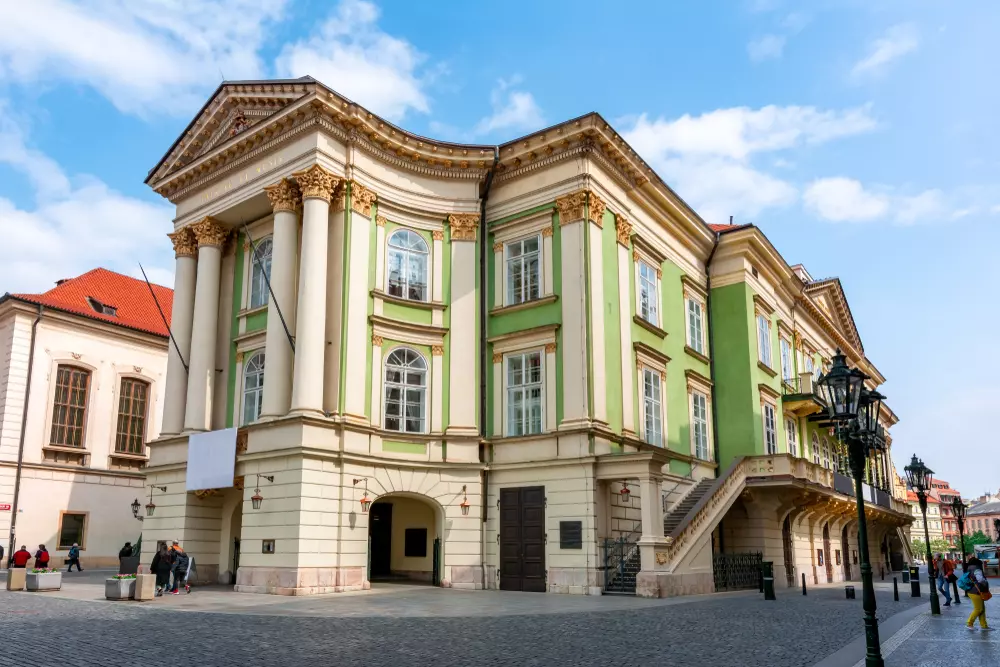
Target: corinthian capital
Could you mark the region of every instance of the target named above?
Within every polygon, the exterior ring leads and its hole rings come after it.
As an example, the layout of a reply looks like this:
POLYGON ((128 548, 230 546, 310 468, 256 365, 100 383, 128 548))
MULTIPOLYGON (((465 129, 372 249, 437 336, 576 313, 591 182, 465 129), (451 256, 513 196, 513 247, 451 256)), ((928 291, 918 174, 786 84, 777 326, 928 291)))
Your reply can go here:
POLYGON ((197 241, 190 227, 183 227, 175 232, 167 234, 172 242, 175 252, 176 258, 185 257, 195 257, 197 254, 197 241))
POLYGON ((463 214, 452 214, 448 216, 448 222, 451 229, 451 241, 475 241, 477 230, 479 223, 479 215, 474 213, 467 213, 463 214))
POLYGON ((617 242, 626 248, 628 248, 632 231, 632 225, 623 215, 616 215, 616 230, 617 242))
POLYGON ((371 216, 372 207, 376 200, 376 193, 353 180, 351 186, 351 206, 352 210, 356 211, 367 217, 371 216))
POLYGON ((214 218, 207 217, 191 225, 190 228, 197 242, 199 248, 205 246, 221 248, 225 242, 229 231, 223 227, 214 218))
POLYGON ((301 199, 301 193, 296 183, 290 179, 284 178, 275 184, 265 187, 264 189, 271 203, 274 212, 283 211, 295 211, 299 206, 301 199))
POLYGON ((588 219, 599 227, 603 228, 603 217, 606 207, 606 203, 593 192, 588 192, 588 219))
POLYGON ((320 198, 329 202, 333 192, 342 179, 332 174, 318 164, 315 164, 304 170, 295 172, 291 175, 296 181, 304 199, 309 198, 320 198))
POLYGON ((579 191, 574 193, 560 197, 556 199, 556 204, 559 215, 560 226, 583 220, 585 213, 585 206, 587 199, 587 191, 579 191))

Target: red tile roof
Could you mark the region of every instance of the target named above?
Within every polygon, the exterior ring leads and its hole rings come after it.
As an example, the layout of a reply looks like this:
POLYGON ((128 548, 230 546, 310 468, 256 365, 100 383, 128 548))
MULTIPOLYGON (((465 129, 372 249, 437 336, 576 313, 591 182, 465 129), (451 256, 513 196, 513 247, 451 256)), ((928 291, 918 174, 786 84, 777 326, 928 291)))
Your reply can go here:
POLYGON ((752 223, 738 224, 723 224, 707 223, 709 228, 714 232, 719 233, 752 227, 752 223))
MULTIPOLYGON (((14 299, 44 306, 167 338, 168 333, 149 289, 144 281, 130 277, 98 267, 78 277, 63 281, 52 289, 40 294, 17 294, 9 295, 14 299), (97 312, 92 306, 89 298, 117 309, 115 316, 97 312)), ((156 284, 152 288, 168 322, 171 317, 173 290, 156 284)))

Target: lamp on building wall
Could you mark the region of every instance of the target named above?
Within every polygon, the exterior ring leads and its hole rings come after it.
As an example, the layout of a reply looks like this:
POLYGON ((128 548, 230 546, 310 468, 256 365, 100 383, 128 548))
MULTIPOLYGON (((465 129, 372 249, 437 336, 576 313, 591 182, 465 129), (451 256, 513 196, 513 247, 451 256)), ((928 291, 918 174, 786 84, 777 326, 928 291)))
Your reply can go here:
POLYGON ((251 496, 252 508, 256 510, 260 509, 263 500, 263 496, 260 493, 259 485, 261 478, 266 479, 269 483, 273 483, 274 479, 274 475, 264 475, 257 473, 257 482, 254 495, 251 496))
POLYGON ((960 547, 962 556, 963 570, 965 569, 966 553, 964 539, 964 524, 966 516, 967 505, 965 505, 960 496, 956 496, 953 500, 951 506, 954 514, 957 521, 959 536, 960 547))
POLYGON ((367 482, 369 478, 365 477, 366 478, 359 478, 353 479, 353 485, 355 486, 362 482, 365 482, 364 492, 360 502, 363 513, 367 513, 373 501, 368 496, 367 482))
POLYGON ((934 472, 913 454, 910 465, 904 468, 909 485, 917 495, 923 519, 926 547, 926 554, 928 565, 928 572, 930 580, 930 602, 932 615, 940 615, 940 605, 935 585, 936 575, 933 558, 931 551, 927 517, 927 501, 928 493, 932 486, 934 472))
POLYGON ((468 501, 467 494, 467 485, 463 485, 463 490, 462 488, 463 495, 463 499, 460 505, 461 511, 463 516, 468 516, 470 509, 470 505, 468 501))
POLYGON ((622 503, 628 503, 630 496, 631 492, 627 483, 624 479, 622 482, 622 487, 619 493, 622 503))
POLYGON ((156 506, 153 501, 153 493, 154 489, 158 490, 161 492, 166 493, 167 487, 165 486, 161 486, 150 484, 150 497, 149 502, 145 505, 147 516, 151 518, 154 514, 156 506))
POLYGON ((140 503, 136 497, 131 505, 131 509, 133 514, 133 517, 140 521, 144 521, 144 517, 139 515, 139 511, 141 507, 140 503))

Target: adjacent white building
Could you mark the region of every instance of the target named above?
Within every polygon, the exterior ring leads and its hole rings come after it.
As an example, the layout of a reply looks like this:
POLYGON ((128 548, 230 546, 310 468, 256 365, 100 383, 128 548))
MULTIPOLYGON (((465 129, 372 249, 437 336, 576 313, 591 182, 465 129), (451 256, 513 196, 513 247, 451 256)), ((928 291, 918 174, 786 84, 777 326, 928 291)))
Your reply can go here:
MULTIPOLYGON (((22 543, 33 551, 39 543, 48 546, 54 565, 62 564, 71 544, 80 543, 83 568, 117 565, 117 554, 126 541, 136 542, 142 528, 130 507, 136 498, 143 505, 148 494, 141 471, 147 460, 147 441, 159 435, 169 335, 148 286, 142 281, 99 268, 75 278, 59 281, 53 289, 40 294, 6 294, 0 298, 0 527, 7 556, 22 543)), ((171 289, 153 285, 153 290, 169 322, 173 297, 171 289)))

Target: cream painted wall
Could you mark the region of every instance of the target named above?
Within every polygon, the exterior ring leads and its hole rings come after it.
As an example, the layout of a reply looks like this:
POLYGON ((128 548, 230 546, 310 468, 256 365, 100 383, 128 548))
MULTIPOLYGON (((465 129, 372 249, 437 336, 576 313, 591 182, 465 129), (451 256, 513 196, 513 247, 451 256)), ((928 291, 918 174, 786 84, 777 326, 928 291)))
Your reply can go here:
POLYGON ((392 505, 391 554, 390 567, 393 572, 424 572, 431 573, 433 569, 433 543, 437 532, 434 511, 430 505, 415 499, 397 496, 391 496, 384 501, 392 505), (405 532, 407 528, 423 528, 427 530, 426 556, 422 558, 405 557, 405 532))

